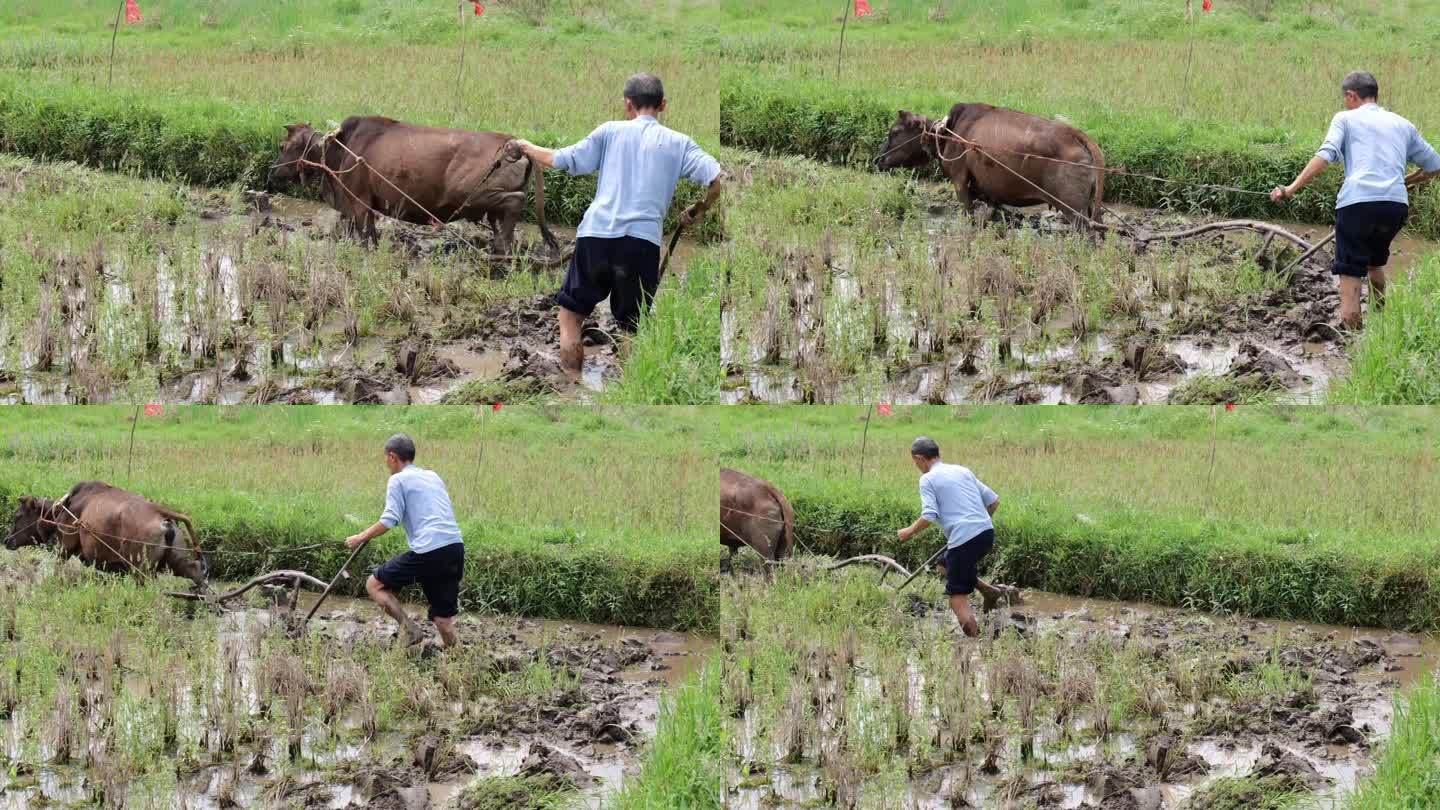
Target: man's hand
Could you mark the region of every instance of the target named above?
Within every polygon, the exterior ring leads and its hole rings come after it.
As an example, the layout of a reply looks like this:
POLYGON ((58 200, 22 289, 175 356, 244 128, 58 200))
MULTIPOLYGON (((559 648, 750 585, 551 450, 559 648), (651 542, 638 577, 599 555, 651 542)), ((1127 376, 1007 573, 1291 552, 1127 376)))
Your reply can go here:
POLYGON ((354 549, 365 543, 368 540, 363 533, 350 536, 344 541, 347 548, 354 549))
POLYGON ((1279 203, 1294 197, 1295 192, 1290 186, 1276 186, 1270 194, 1270 198, 1274 203, 1279 203))
POLYGON ((681 226, 688 228, 702 220, 706 212, 705 208, 701 203, 696 203, 685 209, 680 215, 679 220, 681 226))

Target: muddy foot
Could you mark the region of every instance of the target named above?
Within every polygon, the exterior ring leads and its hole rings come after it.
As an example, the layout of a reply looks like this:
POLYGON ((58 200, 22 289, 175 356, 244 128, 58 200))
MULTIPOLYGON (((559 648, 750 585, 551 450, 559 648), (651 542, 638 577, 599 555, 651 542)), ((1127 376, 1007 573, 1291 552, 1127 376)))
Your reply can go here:
POLYGON ((427 637, 424 631, 416 624, 412 621, 406 621, 401 627, 401 631, 398 638, 406 648, 413 648, 427 641, 427 637))

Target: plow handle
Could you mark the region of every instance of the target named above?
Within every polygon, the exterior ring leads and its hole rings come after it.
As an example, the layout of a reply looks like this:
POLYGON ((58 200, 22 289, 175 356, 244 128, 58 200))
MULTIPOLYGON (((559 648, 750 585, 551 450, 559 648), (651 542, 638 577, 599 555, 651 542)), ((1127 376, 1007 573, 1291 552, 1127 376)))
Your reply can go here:
POLYGON ((368 545, 368 540, 355 548, 350 554, 302 621, 301 626, 307 626, 309 621, 317 611, 337 582, 343 577, 348 577, 348 568, 361 551, 368 545))

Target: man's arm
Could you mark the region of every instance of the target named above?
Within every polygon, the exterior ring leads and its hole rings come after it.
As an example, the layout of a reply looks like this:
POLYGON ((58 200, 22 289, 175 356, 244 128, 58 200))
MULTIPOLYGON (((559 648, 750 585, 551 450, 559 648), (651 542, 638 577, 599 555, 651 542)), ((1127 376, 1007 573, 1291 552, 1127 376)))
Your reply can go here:
POLYGON ((718 199, 723 190, 723 171, 717 160, 698 146, 693 140, 689 140, 681 163, 681 176, 707 188, 707 194, 703 201, 695 204, 682 213, 680 220, 682 225, 687 227, 699 221, 718 199))
POLYGON ((705 198, 686 209, 680 216, 681 225, 688 227, 700 221, 708 210, 712 207, 722 194, 724 177, 723 172, 709 184, 705 198))
POLYGON ((1411 137, 1407 150, 1407 160, 1419 167, 1405 178, 1405 184, 1407 188, 1413 188, 1423 184, 1440 175, 1440 155, 1420 134, 1417 129, 1412 128, 1411 137))
POLYGON ((560 169, 572 175, 590 174, 598 171, 608 136, 608 125, 603 124, 582 140, 571 146, 556 150, 537 146, 524 139, 516 139, 515 143, 525 155, 545 167, 560 169))
POLYGON ((1324 141, 1314 157, 1310 160, 1302 171, 1290 185, 1277 187, 1270 194, 1272 201, 1279 202, 1291 198, 1316 178, 1327 170, 1331 164, 1339 161, 1343 155, 1343 148, 1346 135, 1345 120, 1343 114, 1337 114, 1332 121, 1324 141))
POLYGON ((898 540, 906 541, 935 523, 939 519, 938 506, 933 489, 928 481, 922 476, 919 487, 922 504, 921 516, 909 526, 897 531, 898 540))
POLYGON ((988 514, 993 517, 998 508, 999 502, 999 498, 996 493, 977 478, 976 481, 980 491, 982 502, 985 506, 988 514))
POLYGON ((353 549, 383 534, 401 522, 404 512, 404 501, 399 482, 393 475, 387 484, 386 502, 385 507, 379 520, 365 531, 348 537, 345 542, 346 546, 353 549))
POLYGON ((390 527, 381 522, 377 522, 359 534, 353 535, 346 539, 345 544, 347 547, 353 549, 387 532, 390 527))
POLYGON ((1291 198, 1316 178, 1327 170, 1331 162, 1318 155, 1313 157, 1302 171, 1290 185, 1275 188, 1270 194, 1272 201, 1279 202, 1291 198))

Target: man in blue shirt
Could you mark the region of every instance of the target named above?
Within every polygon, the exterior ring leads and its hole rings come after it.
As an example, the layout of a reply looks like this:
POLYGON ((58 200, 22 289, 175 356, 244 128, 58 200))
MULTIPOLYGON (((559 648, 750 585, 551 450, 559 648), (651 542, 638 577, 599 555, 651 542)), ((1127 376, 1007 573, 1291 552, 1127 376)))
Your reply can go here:
POLYGON ((668 107, 660 78, 640 73, 626 81, 623 93, 626 120, 603 123, 583 140, 567 148, 552 151, 519 139, 516 143, 533 161, 577 176, 599 172, 597 192, 578 229, 575 250, 565 280, 555 299, 559 305, 560 366, 569 381, 579 381, 584 358, 581 336, 584 319, 608 296, 611 311, 621 329, 633 333, 658 286, 663 217, 669 209, 677 183, 683 176, 708 189, 705 199, 684 211, 679 220, 685 227, 698 222, 722 193, 722 171, 717 161, 698 147, 691 138, 660 125, 656 117, 668 107))
POLYGON ((1383 304, 1390 245, 1408 217, 1408 190, 1440 174, 1440 154, 1422 138, 1413 123, 1378 106, 1379 87, 1375 77, 1367 72, 1355 71, 1341 82, 1345 109, 1334 116, 1323 144, 1292 184, 1274 189, 1270 197, 1277 202, 1290 198, 1338 161, 1344 160, 1346 175, 1336 205, 1334 274, 1339 278, 1342 323, 1354 331, 1362 326, 1360 303, 1362 286, 1368 275, 1371 289, 1371 308, 1378 311, 1383 304), (1407 162, 1419 167, 1414 173, 1406 174, 1407 162))
POLYGON ((386 467, 392 472, 387 485, 385 508, 379 521, 363 532, 345 539, 346 546, 353 549, 399 525, 403 525, 409 549, 380 566, 367 580, 366 587, 371 598, 401 626, 407 648, 425 641, 425 634, 405 611, 397 595, 407 585, 419 583, 430 605, 429 616, 446 648, 458 642, 453 622, 458 612, 459 587, 464 565, 464 546, 451 501, 443 481, 435 472, 413 465, 416 451, 413 441, 403 434, 395 434, 384 445, 386 467))
POLYGON ((946 590, 953 611, 965 636, 978 636, 978 623, 969 602, 969 595, 978 588, 982 594, 985 610, 991 610, 1001 601, 1019 603, 1019 591, 1012 586, 992 586, 978 577, 978 563, 993 547, 995 538, 992 517, 999 505, 998 495, 980 481, 967 467, 941 462, 939 444, 923 435, 914 441, 911 448, 912 461, 922 473, 919 484, 922 507, 921 516, 911 525, 897 532, 898 539, 905 542, 931 525, 938 524, 947 539, 945 560, 946 590))

